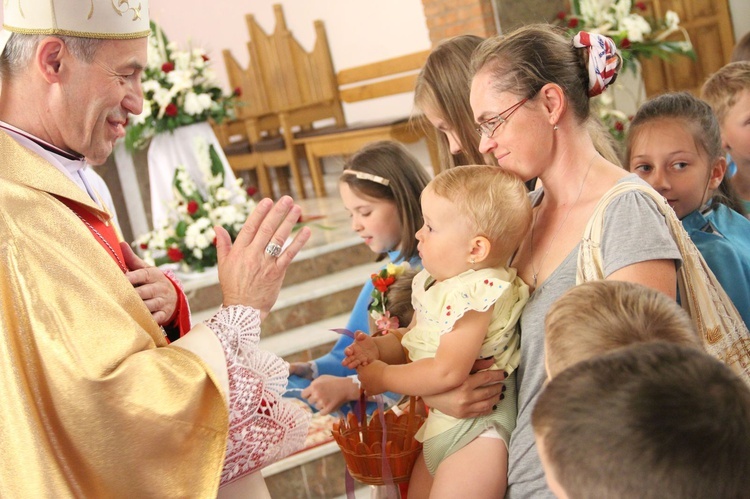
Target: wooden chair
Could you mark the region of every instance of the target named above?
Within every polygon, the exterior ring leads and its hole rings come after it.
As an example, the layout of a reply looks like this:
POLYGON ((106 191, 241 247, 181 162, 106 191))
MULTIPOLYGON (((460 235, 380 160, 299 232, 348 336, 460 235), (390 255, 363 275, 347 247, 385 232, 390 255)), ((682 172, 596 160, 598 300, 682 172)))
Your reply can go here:
MULTIPOLYGON (((294 138, 295 143, 304 145, 316 195, 325 197, 325 188, 322 174, 321 157, 352 154, 368 143, 380 140, 392 140, 404 143, 412 143, 426 137, 433 169, 438 173, 439 163, 436 138, 432 136, 425 136, 424 130, 431 130, 431 127, 423 127, 411 122, 408 117, 399 119, 368 122, 341 127, 333 127, 299 133, 294 138)), ((413 91, 418 73, 424 64, 430 51, 427 50, 340 71, 337 76, 341 101, 350 103, 413 91)))
POLYGON ((338 126, 343 126, 345 122, 326 34, 322 21, 315 21, 316 43, 309 53, 298 43, 287 26, 281 5, 275 4, 274 11, 276 25, 273 33, 267 34, 258 24, 252 14, 247 14, 246 19, 251 41, 249 46, 251 61, 262 81, 260 85, 265 91, 268 105, 277 116, 286 151, 286 155, 299 196, 307 197, 299 165, 298 156, 304 156, 304 145, 294 139, 295 130, 311 129, 314 121, 332 118, 338 126))
MULTIPOLYGON (((223 54, 229 82, 232 88, 238 88, 240 92, 239 102, 235 109, 237 118, 233 121, 219 126, 217 134, 232 167, 235 171, 248 170, 256 170, 260 191, 263 196, 274 197, 274 190, 269 179, 268 168, 288 165, 292 162, 289 153, 279 132, 280 128, 279 116, 271 108, 263 79, 252 62, 246 69, 241 67, 229 50, 224 50, 223 54)), ((286 176, 277 175, 280 180, 280 191, 289 191, 286 176)), ((248 45, 248 52, 254 53, 251 41, 248 45)))

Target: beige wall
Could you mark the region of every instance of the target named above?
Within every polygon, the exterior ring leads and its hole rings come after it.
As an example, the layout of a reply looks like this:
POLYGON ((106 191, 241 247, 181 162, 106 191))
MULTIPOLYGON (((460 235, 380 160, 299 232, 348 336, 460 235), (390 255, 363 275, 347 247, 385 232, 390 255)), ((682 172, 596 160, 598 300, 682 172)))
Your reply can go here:
POLYGON ((729 5, 735 37, 735 41, 739 40, 744 34, 750 32, 750 1, 746 0, 729 0, 729 5))
MULTIPOLYGON (((334 64, 337 70, 430 48, 430 42, 421 0, 212 0, 150 0, 151 17, 161 25, 170 39, 177 42, 192 42, 207 49, 216 62, 215 68, 225 86, 226 78, 221 53, 222 49, 229 48, 241 64, 247 64, 246 42, 248 38, 244 17, 248 13, 254 14, 258 22, 269 32, 274 29, 273 3, 282 3, 288 27, 304 47, 311 48, 314 42, 313 21, 317 19, 324 21, 334 64)), ((364 102, 345 106, 347 121, 353 122, 380 117, 403 116, 411 111, 411 94, 382 99, 376 104, 364 102)))

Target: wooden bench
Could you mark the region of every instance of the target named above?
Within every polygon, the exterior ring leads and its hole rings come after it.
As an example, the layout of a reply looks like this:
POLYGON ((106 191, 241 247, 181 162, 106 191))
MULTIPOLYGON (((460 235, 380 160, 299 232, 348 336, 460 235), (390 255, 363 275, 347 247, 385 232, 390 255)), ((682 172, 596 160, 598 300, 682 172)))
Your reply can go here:
MULTIPOLYGON (((294 137, 295 143, 304 145, 309 168, 317 197, 326 195, 322 171, 321 158, 329 156, 353 154, 368 143, 380 140, 391 140, 403 143, 414 143, 425 137, 433 167, 437 173, 439 165, 436 137, 432 136, 425 136, 423 130, 431 128, 421 126, 411 121, 407 115, 399 119, 381 120, 330 127, 297 133, 294 137)), ((337 77, 341 102, 351 103, 414 91, 417 76, 430 52, 426 50, 339 71, 337 77)))

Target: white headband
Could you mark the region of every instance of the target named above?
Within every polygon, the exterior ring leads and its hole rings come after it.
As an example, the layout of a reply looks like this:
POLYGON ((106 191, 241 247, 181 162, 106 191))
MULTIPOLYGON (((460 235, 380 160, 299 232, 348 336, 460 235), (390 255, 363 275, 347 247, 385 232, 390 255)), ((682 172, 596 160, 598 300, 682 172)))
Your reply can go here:
POLYGON ((355 175, 358 179, 367 180, 378 183, 385 186, 389 186, 390 182, 388 179, 379 176, 364 172, 349 169, 345 169, 343 172, 344 175, 355 175))

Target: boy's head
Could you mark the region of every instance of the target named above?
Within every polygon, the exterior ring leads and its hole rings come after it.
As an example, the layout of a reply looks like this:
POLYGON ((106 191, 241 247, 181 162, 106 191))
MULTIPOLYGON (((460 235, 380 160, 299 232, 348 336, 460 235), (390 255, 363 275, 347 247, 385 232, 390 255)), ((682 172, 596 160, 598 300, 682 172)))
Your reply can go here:
POLYGON ((739 61, 724 66, 710 77, 703 86, 700 96, 712 106, 721 126, 723 145, 738 165, 750 163, 750 129, 745 125, 750 117, 750 61, 739 61))
POLYGON ((630 282, 602 280, 589 282, 573 287, 552 304, 545 319, 545 335, 546 365, 549 378, 553 378, 567 368, 580 361, 636 343, 664 341, 700 348, 700 342, 689 317, 674 300, 660 292, 642 285, 630 282))
POLYGON ((633 345, 580 363, 561 373, 549 383, 539 397, 532 418, 538 448, 550 488, 560 497, 589 498, 615 497, 661 498, 710 497, 743 497, 747 495, 747 478, 750 474, 750 390, 727 366, 695 348, 662 342, 633 345))
POLYGON ((495 166, 482 165, 457 166, 441 173, 432 180, 426 189, 438 196, 447 199, 453 206, 457 215, 465 217, 473 227, 474 233, 487 239, 491 247, 489 259, 496 264, 504 265, 509 258, 518 247, 528 231, 532 220, 532 212, 525 185, 517 176, 495 166))

